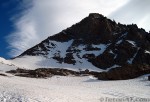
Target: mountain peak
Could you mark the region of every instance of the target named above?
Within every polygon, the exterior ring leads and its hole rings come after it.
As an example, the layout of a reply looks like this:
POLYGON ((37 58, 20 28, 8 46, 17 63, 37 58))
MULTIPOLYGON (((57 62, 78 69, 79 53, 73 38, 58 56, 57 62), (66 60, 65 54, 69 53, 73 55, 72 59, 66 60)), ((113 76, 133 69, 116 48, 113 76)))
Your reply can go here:
POLYGON ((103 18, 104 16, 102 14, 96 13, 90 13, 89 16, 91 18, 103 18))
POLYGON ((83 62, 87 61, 95 67, 102 69, 106 69, 111 68, 118 66, 124 66, 128 64, 138 64, 143 65, 147 64, 150 65, 150 46, 149 33, 148 33, 144 31, 146 30, 140 29, 135 25, 124 25, 111 20, 98 13, 92 13, 87 17, 85 18, 78 23, 70 27, 55 35, 49 37, 45 40, 30 49, 26 51, 22 54, 20 56, 28 55, 37 56, 42 56, 55 60, 59 63, 64 63, 83 66, 81 65, 87 65, 89 64, 83 62))
POLYGON ((80 39, 84 38, 82 39, 93 40, 98 39, 105 42, 108 42, 108 39, 110 39, 112 34, 113 33, 115 29, 117 24, 115 23, 117 22, 112 21, 109 19, 108 19, 102 15, 97 13, 90 13, 89 16, 80 21, 80 22, 65 30, 63 31, 66 33, 72 36, 77 39, 82 38, 80 39))

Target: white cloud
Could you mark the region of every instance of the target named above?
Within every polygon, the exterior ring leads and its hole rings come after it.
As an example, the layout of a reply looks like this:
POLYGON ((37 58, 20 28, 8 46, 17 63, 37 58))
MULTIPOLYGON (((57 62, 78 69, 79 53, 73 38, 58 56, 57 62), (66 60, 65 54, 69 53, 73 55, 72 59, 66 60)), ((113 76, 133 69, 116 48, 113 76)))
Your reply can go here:
POLYGON ((85 17, 90 13, 100 13, 106 16, 110 15, 113 11, 114 12, 128 2, 130 0, 32 0, 32 3, 27 0, 28 2, 22 2, 22 5, 32 5, 32 7, 22 13, 19 19, 15 20, 13 18, 14 21, 16 30, 11 34, 8 37, 11 50, 12 49, 10 53, 11 56, 15 56, 20 54, 24 51, 40 42, 49 36, 50 36, 57 33, 66 28, 78 22, 85 17))
POLYGON ((149 21, 150 17, 150 13, 149 12, 150 8, 149 4, 150 6, 150 0, 130 0, 130 1, 119 9, 115 11, 110 15, 108 16, 111 18, 116 20, 117 21, 125 24, 129 24, 133 23, 138 25, 138 26, 143 28, 147 31, 149 31, 150 29, 150 19, 149 21))

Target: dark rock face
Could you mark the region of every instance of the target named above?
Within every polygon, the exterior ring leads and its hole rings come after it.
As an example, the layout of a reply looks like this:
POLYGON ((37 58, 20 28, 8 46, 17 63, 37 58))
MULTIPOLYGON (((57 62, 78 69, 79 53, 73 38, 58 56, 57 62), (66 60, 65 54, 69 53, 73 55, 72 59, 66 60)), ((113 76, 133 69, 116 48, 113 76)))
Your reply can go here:
POLYGON ((73 64, 73 65, 77 62, 74 60, 73 53, 67 53, 65 58, 64 59, 64 63, 73 64))
POLYGON ((0 73, 0 76, 8 76, 6 74, 0 73))
POLYGON ((150 73, 150 66, 133 65, 125 65, 127 66, 115 68, 110 70, 107 72, 102 72, 95 76, 100 80, 123 80, 135 78, 140 76, 146 74, 150 73))
POLYGON ((113 60, 114 56, 114 55, 111 54, 107 52, 103 54, 98 56, 94 59, 91 60, 92 64, 96 66, 97 67, 101 68, 102 69, 106 69, 114 65, 114 58, 113 60))
POLYGON ((136 24, 128 25, 124 25, 111 20, 107 18, 102 15, 95 13, 91 14, 80 22, 70 27, 55 35, 49 37, 45 40, 43 41, 39 44, 29 49, 20 55, 21 56, 27 55, 34 56, 43 56, 48 58, 52 58, 60 63, 65 63, 75 65, 80 61, 82 64, 82 60, 86 60, 90 63, 99 68, 103 69, 107 69, 115 65, 121 66, 124 70, 126 65, 130 66, 125 69, 130 70, 132 66, 134 70, 135 65, 142 65, 140 66, 150 65, 150 34, 148 33, 143 29, 139 29, 136 24), (64 47, 61 48, 57 47, 61 44, 64 44, 64 47), (65 46, 69 46, 68 47, 64 50, 65 46), (62 57, 62 53, 66 55, 62 57), (68 44, 67 42, 70 42, 71 40, 72 42, 68 44))
POLYGON ((150 76, 148 76, 148 80, 150 81, 150 76))

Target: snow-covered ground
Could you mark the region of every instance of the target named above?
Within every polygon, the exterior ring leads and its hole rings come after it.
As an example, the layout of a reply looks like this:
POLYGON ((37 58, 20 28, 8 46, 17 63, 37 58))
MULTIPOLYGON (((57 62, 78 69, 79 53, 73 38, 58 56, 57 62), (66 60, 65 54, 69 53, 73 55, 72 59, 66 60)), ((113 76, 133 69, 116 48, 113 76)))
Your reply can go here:
POLYGON ((106 100, 107 98, 111 98, 124 99, 131 98, 135 99, 142 98, 149 98, 150 94, 150 82, 145 79, 145 77, 141 77, 136 79, 120 81, 99 81, 90 76, 79 77, 67 76, 55 76, 51 78, 45 79, 26 78, 13 76, 3 77, 5 76, 0 76, 0 101, 3 102, 106 102, 100 100, 106 100))
MULTIPOLYGON (((147 76, 142 76, 138 78, 129 80, 111 81, 104 81, 98 80, 91 76, 78 76, 80 77, 74 76, 54 76, 50 78, 44 79, 29 78, 14 76, 4 72, 6 71, 17 68, 17 65, 13 65, 15 64, 22 65, 24 61, 20 62, 16 60, 12 61, 8 61, 4 59, 0 59, 0 73, 7 74, 7 76, 0 76, 0 102, 121 102, 116 100, 119 100, 117 99, 124 100, 123 102, 142 102, 137 100, 144 98, 148 101, 142 101, 143 102, 150 102, 150 99, 148 99, 150 96, 150 81, 147 80, 147 76), (110 100, 114 100, 115 97, 116 101, 108 101, 110 100)), ((29 65, 33 65, 33 62, 29 62, 32 60, 28 60, 29 65)), ((37 60, 39 59, 34 58, 37 60)))

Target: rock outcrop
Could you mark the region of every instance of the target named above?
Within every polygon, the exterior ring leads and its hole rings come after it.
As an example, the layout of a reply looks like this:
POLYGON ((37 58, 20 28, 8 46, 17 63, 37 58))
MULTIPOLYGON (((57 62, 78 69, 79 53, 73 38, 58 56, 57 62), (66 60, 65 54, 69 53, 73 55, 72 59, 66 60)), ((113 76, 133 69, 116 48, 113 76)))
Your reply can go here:
POLYGON ((100 80, 121 80, 132 79, 140 76, 145 74, 149 74, 150 72, 150 66, 133 65, 127 65, 123 67, 118 67, 110 70, 107 72, 102 72, 96 75, 95 76, 100 80))
POLYGON ((15 70, 6 71, 8 72, 6 73, 10 73, 16 76, 26 77, 37 78, 46 78, 51 77, 55 75, 64 76, 72 75, 75 76, 90 75, 94 75, 94 76, 98 75, 98 72, 94 72, 90 71, 87 69, 84 71, 74 71, 66 69, 58 68, 38 68, 34 70, 21 69, 19 68, 15 70))

